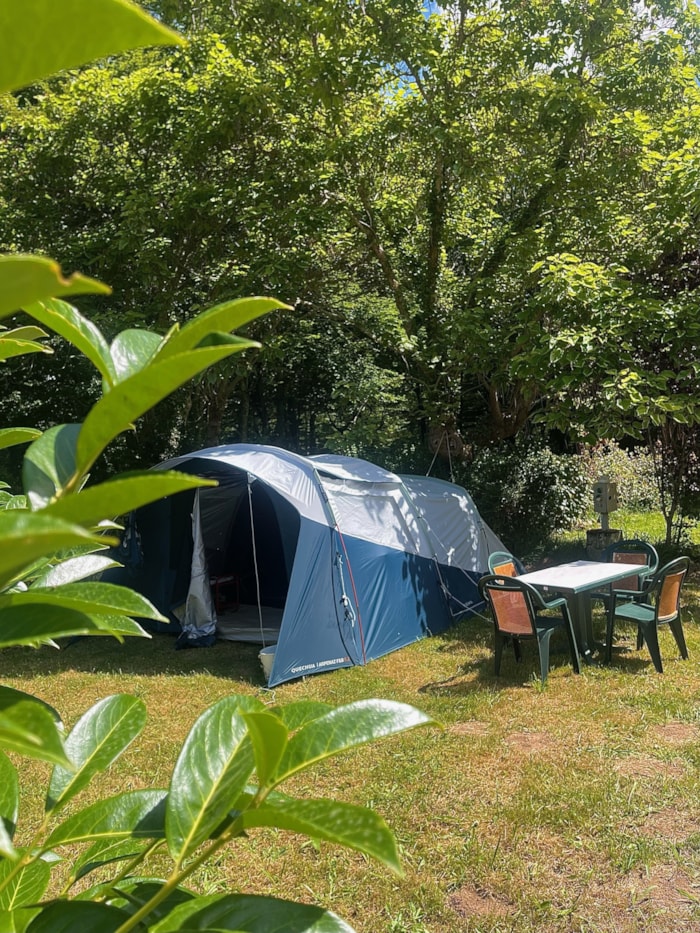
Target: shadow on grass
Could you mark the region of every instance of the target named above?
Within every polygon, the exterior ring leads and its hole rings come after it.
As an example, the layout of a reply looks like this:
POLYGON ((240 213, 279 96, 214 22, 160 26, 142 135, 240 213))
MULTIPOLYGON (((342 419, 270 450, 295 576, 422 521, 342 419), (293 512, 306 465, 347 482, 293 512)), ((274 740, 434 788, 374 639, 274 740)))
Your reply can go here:
POLYGON ((175 651, 175 636, 155 633, 151 639, 131 638, 121 644, 111 637, 84 637, 65 643, 58 649, 46 646, 39 648, 8 648, 0 653, 0 678, 17 677, 28 678, 54 675, 69 671, 79 671, 88 673, 191 676, 205 672, 211 675, 256 686, 265 686, 265 680, 258 657, 260 645, 219 641, 210 647, 175 651))

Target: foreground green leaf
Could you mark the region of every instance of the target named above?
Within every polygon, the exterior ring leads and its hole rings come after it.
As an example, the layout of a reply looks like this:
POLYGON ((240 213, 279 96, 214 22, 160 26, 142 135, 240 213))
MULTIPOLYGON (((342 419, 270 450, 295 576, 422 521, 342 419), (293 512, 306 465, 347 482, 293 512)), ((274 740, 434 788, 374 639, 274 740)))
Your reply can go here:
POLYGON ((49 849, 60 845, 100 841, 119 842, 125 839, 150 839, 165 838, 165 804, 168 793, 164 790, 137 790, 96 802, 73 815, 53 830, 44 844, 44 848, 49 849))
POLYGON ((29 757, 69 767, 70 763, 64 751, 62 727, 57 713, 46 703, 30 695, 6 686, 0 685, 0 746, 29 757))
POLYGON ((128 329, 119 333, 110 346, 109 351, 116 382, 120 382, 144 369, 154 357, 163 340, 162 336, 154 332, 138 329, 128 329))
POLYGON ((0 362, 23 355, 34 353, 40 353, 49 354, 53 353, 52 347, 33 341, 13 339, 6 336, 0 335, 0 362))
POLYGON ((59 499, 45 509, 45 514, 52 515, 77 524, 92 525, 109 516, 123 515, 163 497, 172 495, 185 490, 217 485, 216 481, 186 474, 169 471, 151 471, 129 474, 122 474, 118 479, 85 488, 79 493, 59 499))
POLYGON ((288 309, 288 306, 274 299, 262 297, 254 297, 232 300, 213 307, 199 314, 180 329, 173 329, 156 356, 159 361, 194 349, 201 345, 210 333, 234 331, 253 320, 273 310, 288 309))
POLYGON ((330 800, 299 800, 288 798, 271 797, 261 806, 244 812, 241 818, 245 829, 264 826, 287 830, 352 848, 380 861, 400 875, 401 869, 396 843, 392 833, 384 821, 373 811, 365 808, 330 800))
MULTIPOLYGON (((95 293, 108 294, 112 290, 98 281, 76 274, 65 279, 57 262, 42 257, 25 255, 0 256, 0 318, 4 318, 34 302, 54 296, 95 293)), ((14 37, 2 27, 8 17, 25 17, 25 5, 5 3, 0 6, 0 94, 2 90, 2 76, 7 66, 7 59, 4 53, 5 45, 14 44, 14 37)))
POLYGON ((373 699, 356 702, 333 710, 303 727, 290 739, 275 776, 275 784, 279 784, 293 774, 342 751, 380 738, 396 734, 418 726, 435 722, 413 706, 393 701, 373 699))
POLYGON ((37 859, 16 871, 13 863, 9 861, 0 861, 0 910, 9 911, 36 904, 46 891, 50 879, 51 869, 49 864, 41 859, 37 859), (14 873, 10 879, 10 872, 14 873))
POLYGON ((40 908, 21 908, 11 911, 0 910, 0 933, 25 933, 27 927, 33 918, 39 913, 40 908))
MULTIPOLYGON (((44 908, 32 921, 27 928, 27 933, 79 933, 115 933, 128 918, 128 914, 114 907, 100 903, 76 901, 56 901, 44 908)), ((137 933, 145 933, 145 928, 140 924, 131 928, 137 933)))
POLYGON ((0 429, 0 449, 6 448, 25 443, 29 443, 35 440, 40 436, 42 432, 33 428, 12 428, 0 429))
POLYGON ((7 757, 0 751, 0 855, 9 858, 14 858, 16 854, 12 841, 16 827, 19 810, 19 783, 16 769, 7 757))
POLYGON ((70 609, 87 614, 111 614, 150 619, 163 622, 169 622, 167 618, 160 613, 148 599, 128 588, 114 584, 98 582, 69 583, 53 588, 40 588, 35 586, 24 592, 0 594, 0 620, 4 610, 10 607, 28 607, 36 605, 52 606, 70 609))
POLYGON ((265 786, 276 771, 287 744, 288 736, 288 730, 284 723, 275 715, 266 711, 245 714, 244 718, 247 724, 255 755, 255 768, 260 785, 265 786))
POLYGON ((115 372, 109 346, 99 328, 81 314, 74 306, 57 298, 47 298, 47 299, 23 306, 28 314, 75 346, 97 369, 107 384, 111 385, 115 380, 115 372))
POLYGON ((126 636, 141 637, 151 637, 136 621, 122 615, 105 613, 88 613, 65 607, 55 603, 51 605, 51 611, 47 611, 47 604, 43 602, 30 603, 10 606, 0 610, 0 648, 23 645, 35 647, 54 643, 57 639, 89 635, 111 636, 121 639, 126 636))
POLYGON ((65 742, 66 753, 74 766, 73 772, 57 765, 52 774, 46 804, 47 810, 56 810, 63 806, 88 784, 94 775, 110 766, 123 752, 142 730, 146 720, 146 711, 143 701, 130 695, 121 694, 105 698, 96 704, 81 717, 69 734, 65 742))
POLYGON ((42 587, 54 587, 78 581, 101 573, 106 570, 121 565, 111 557, 101 554, 89 554, 68 559, 47 568, 34 578, 33 586, 42 587))
POLYGON ((138 372, 117 385, 97 402, 84 421, 78 440, 76 456, 77 461, 76 478, 86 474, 97 458, 111 441, 128 428, 143 414, 194 376, 237 351, 258 345, 251 341, 242 341, 238 344, 195 350, 153 363, 146 369, 138 372))
POLYGON ((91 544, 102 547, 115 543, 112 539, 94 535, 79 526, 37 513, 32 514, 24 511, 13 510, 0 512, 0 538, 3 544, 0 554, 0 588, 12 581, 20 572, 46 556, 68 548, 91 544))
POLYGON ((260 896, 231 894, 197 898, 177 908, 163 920, 151 928, 151 933, 173 933, 177 931, 234 931, 238 933, 326 933, 353 933, 352 928, 334 914, 319 907, 260 896))
POLYGON ((78 438, 81 428, 81 424, 65 424, 51 427, 27 448, 23 461, 22 472, 24 489, 33 510, 38 510, 43 508, 61 493, 76 474, 76 450, 78 438))
POLYGON ((124 0, 61 0, 60 4, 47 0, 22 0, 22 4, 8 3, 0 4, 0 93, 21 87, 63 70, 77 67, 93 60, 142 46, 180 44, 183 40, 178 35, 145 14, 139 7, 124 0))
POLYGON ((179 864, 225 820, 254 769, 254 757, 246 723, 243 713, 263 711, 263 704, 253 697, 231 696, 224 698, 205 711, 198 719, 187 737, 173 771, 166 813, 166 837, 171 854, 179 864))

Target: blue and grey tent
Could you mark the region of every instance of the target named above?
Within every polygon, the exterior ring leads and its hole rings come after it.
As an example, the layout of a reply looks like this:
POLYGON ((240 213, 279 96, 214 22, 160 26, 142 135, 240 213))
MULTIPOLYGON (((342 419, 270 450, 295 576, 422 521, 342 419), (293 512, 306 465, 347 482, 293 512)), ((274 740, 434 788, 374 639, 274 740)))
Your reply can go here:
POLYGON ((481 607, 476 581, 487 571, 489 552, 504 548, 480 517, 468 493, 459 486, 433 478, 396 475, 364 460, 330 455, 305 457, 274 447, 240 444, 205 449, 164 462, 156 469, 173 469, 218 480, 218 486, 165 498, 135 513, 135 528, 140 538, 142 557, 136 585, 181 628, 181 637, 201 644, 220 638, 261 642, 272 661, 268 681, 271 686, 315 672, 362 664, 430 634, 442 632, 455 620, 481 607))

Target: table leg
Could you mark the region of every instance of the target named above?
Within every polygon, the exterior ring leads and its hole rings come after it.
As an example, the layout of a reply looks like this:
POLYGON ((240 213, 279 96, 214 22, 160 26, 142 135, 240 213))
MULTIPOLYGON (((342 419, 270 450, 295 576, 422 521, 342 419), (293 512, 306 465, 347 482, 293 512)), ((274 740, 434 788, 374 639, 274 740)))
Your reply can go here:
POLYGON ((593 657, 594 644, 592 620, 592 600, 586 591, 566 597, 570 609, 575 636, 581 658, 588 664, 592 663, 593 657))

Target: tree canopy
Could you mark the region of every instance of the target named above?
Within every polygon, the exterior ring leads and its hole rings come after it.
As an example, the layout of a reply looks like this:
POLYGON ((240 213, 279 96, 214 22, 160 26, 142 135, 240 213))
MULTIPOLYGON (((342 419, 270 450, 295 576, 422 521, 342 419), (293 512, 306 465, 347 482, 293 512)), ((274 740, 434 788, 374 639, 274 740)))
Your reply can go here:
MULTIPOLYGON (((578 437, 641 432, 649 425, 697 421, 697 248, 699 103, 697 81, 698 11, 682 2, 459 2, 438 8, 416 0, 318 0, 314 3, 201 0, 160 0, 143 6, 188 34, 190 43, 174 53, 152 50, 87 67, 1 100, 0 249, 52 251, 67 268, 82 268, 114 285, 113 296, 83 302, 107 332, 182 322, 206 304, 257 292, 276 295, 294 308, 248 328, 265 346, 253 365, 250 356, 221 364, 147 426, 128 453, 152 461, 182 443, 259 438, 309 450, 329 445, 366 455, 381 447, 403 462, 420 457, 430 425, 454 427, 475 444, 514 436, 536 419, 578 437)), ((48 423, 58 406, 79 409, 85 402, 70 391, 73 360, 62 357, 53 374, 62 394, 39 402, 40 387, 23 392, 21 406, 38 405, 48 423)))

